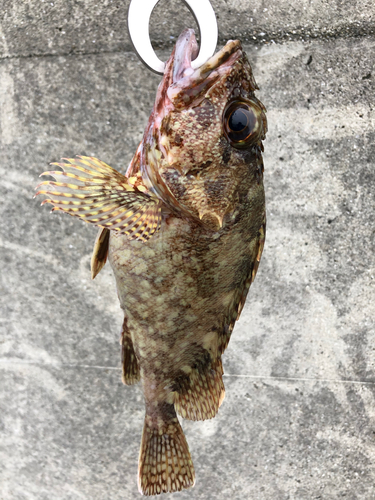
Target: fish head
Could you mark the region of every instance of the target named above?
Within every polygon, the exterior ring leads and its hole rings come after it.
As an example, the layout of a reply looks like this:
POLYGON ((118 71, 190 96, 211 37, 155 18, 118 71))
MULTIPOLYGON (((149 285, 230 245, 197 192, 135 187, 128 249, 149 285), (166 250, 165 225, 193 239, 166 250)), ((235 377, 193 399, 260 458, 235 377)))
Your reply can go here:
POLYGON ((258 182, 263 170, 261 151, 267 128, 264 105, 253 94, 257 88, 250 65, 239 40, 228 41, 226 45, 199 68, 194 70, 191 64, 199 51, 193 30, 186 30, 180 35, 173 52, 166 65, 164 77, 159 87, 154 109, 144 136, 141 169, 150 186, 159 197, 174 210, 201 220, 209 226, 220 227, 236 215, 240 201, 250 190, 254 182, 258 182))

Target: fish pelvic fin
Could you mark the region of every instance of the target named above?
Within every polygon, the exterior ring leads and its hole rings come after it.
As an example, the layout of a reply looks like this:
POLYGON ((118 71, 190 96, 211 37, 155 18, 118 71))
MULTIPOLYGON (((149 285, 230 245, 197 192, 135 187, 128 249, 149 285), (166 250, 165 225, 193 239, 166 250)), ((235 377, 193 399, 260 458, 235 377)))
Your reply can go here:
POLYGON ((109 237, 110 233, 108 229, 104 228, 100 228, 95 241, 94 248, 91 260, 91 276, 93 280, 104 266, 106 262, 108 254, 109 242, 109 237))
POLYGON ((192 370, 188 376, 183 376, 176 378, 174 390, 176 388, 175 403, 176 411, 184 418, 197 421, 211 419, 216 415, 225 397, 225 389, 222 377, 223 373, 221 358, 217 358, 217 360, 210 363, 203 371, 200 367, 192 370))
POLYGON ((132 385, 137 383, 140 379, 140 371, 138 361, 134 349, 133 343, 127 322, 127 318, 125 316, 122 328, 121 337, 122 355, 121 353, 122 363, 122 380, 125 385, 132 385))
POLYGON ((103 162, 93 157, 78 156, 77 158, 65 158, 66 163, 56 163, 52 164, 60 167, 63 171, 49 171, 42 174, 51 176, 56 180, 42 182, 37 187, 38 191, 35 196, 42 194, 47 197, 41 204, 49 203, 53 206, 52 211, 62 211, 94 225, 125 234, 131 239, 146 241, 160 229, 162 202, 152 194, 146 193, 147 189, 143 185, 137 186, 131 184, 127 178, 103 162))
POLYGON ((158 403, 157 408, 157 415, 146 412, 139 458, 138 485, 140 493, 147 496, 170 492, 180 491, 194 486, 195 480, 195 472, 187 442, 182 429, 178 421, 173 404, 165 403, 158 403))

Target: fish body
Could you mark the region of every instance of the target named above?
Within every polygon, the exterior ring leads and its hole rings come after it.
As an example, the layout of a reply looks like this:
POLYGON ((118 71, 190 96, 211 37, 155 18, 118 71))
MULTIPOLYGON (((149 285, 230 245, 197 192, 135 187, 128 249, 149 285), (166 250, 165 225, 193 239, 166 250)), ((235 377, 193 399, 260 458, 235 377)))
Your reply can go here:
POLYGON ((139 488, 141 493, 148 495, 177 491, 194 485, 195 473, 187 443, 176 414, 191 420, 204 420, 215 416, 224 398, 222 355, 228 344, 233 327, 241 312, 251 283, 255 278, 265 240, 265 203, 263 183, 262 142, 266 132, 265 108, 254 96, 256 86, 249 63, 239 41, 232 41, 195 72, 190 63, 198 51, 193 30, 186 30, 180 36, 166 68, 144 136, 125 177, 95 158, 81 157, 60 165, 64 171, 50 172, 58 182, 45 181, 38 192, 53 197, 46 200, 58 209, 101 227, 96 242, 92 262, 93 277, 99 272, 108 255, 116 280, 120 303, 124 313, 122 339, 123 381, 129 385, 142 380, 146 411, 139 461, 139 488))

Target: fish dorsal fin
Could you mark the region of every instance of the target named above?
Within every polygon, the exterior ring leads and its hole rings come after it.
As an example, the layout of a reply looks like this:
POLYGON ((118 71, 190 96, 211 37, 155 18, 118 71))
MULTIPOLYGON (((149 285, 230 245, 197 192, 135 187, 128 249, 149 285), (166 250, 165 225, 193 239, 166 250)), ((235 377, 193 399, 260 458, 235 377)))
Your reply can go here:
POLYGON ((38 191, 35 196, 43 194, 48 197, 41 204, 49 203, 53 205, 52 211, 58 210, 80 218, 86 222, 124 234, 128 235, 129 239, 147 240, 159 230, 161 222, 161 212, 162 202, 152 194, 148 194, 146 188, 141 185, 137 187, 129 182, 127 178, 103 162, 93 157, 78 156, 77 158, 64 158, 68 163, 52 163, 61 167, 63 171, 48 171, 40 175, 51 175, 56 181, 44 181, 37 187, 38 191))

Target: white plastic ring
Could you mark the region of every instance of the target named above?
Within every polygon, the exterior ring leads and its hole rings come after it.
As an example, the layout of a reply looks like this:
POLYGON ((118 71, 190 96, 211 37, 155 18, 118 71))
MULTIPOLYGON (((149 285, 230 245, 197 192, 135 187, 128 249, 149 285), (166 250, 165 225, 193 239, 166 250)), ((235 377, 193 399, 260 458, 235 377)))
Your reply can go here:
MULTIPOLYGON (((149 33, 149 21, 152 12, 159 0, 131 0, 128 12, 128 29, 131 41, 138 56, 147 67, 154 72, 162 75, 164 72, 165 63, 157 57, 151 45, 149 33)), ((198 56, 192 63, 193 70, 198 68, 210 58, 214 53, 217 45, 218 31, 216 16, 209 0, 183 0, 195 18, 200 31, 200 50, 198 56)))

